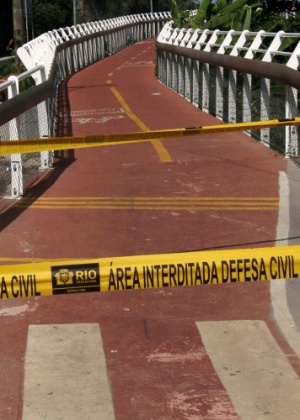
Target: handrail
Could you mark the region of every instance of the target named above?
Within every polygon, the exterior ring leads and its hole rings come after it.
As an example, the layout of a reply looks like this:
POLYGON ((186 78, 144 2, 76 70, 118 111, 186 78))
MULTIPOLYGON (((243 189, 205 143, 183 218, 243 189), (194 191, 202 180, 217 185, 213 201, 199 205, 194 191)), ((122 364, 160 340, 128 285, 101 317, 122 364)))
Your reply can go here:
MULTIPOLYGON (((228 123, 249 122, 277 119, 285 120, 292 119, 298 116, 300 112, 299 106, 300 76, 298 69, 300 61, 300 33, 287 33, 280 31, 276 33, 262 31, 256 32, 231 30, 227 32, 218 30, 197 30, 173 28, 173 22, 167 22, 156 40, 156 45, 158 52, 158 76, 159 80, 203 110, 228 123), (289 38, 294 40, 294 47, 289 51, 282 51, 283 41, 289 38)), ((298 156, 300 150, 298 128, 291 126, 283 130, 265 128, 257 131, 246 131, 264 144, 277 150, 286 156, 298 156)))
POLYGON ((165 22, 171 18, 170 13, 166 12, 161 13, 134 15, 104 20, 97 22, 93 22, 86 24, 77 25, 48 32, 25 44, 16 51, 18 55, 25 66, 28 69, 41 62, 45 63, 46 74, 48 77, 54 57, 56 47, 69 41, 72 40, 99 33, 103 33, 108 30, 114 30, 121 27, 132 27, 147 22, 165 22))
POLYGON ((256 58, 260 61, 272 62, 278 56, 283 57, 287 57, 287 61, 283 63, 297 71, 300 60, 300 33, 293 33, 281 31, 275 33, 262 30, 258 32, 253 32, 248 30, 240 31, 232 30, 228 31, 214 30, 199 30, 173 28, 173 23, 168 21, 158 36, 158 40, 161 44, 179 46, 201 51, 211 52, 212 51, 218 54, 234 56, 243 56, 250 59, 256 58), (292 51, 281 51, 280 49, 284 40, 292 38, 299 41, 292 51), (268 38, 269 44, 263 45, 268 38), (262 53, 262 58, 257 55, 262 53))
POLYGON ((213 66, 225 68, 258 77, 265 78, 280 82, 300 90, 300 75, 298 71, 286 66, 277 63, 273 63, 256 60, 251 60, 246 58, 227 55, 223 55, 216 53, 191 49, 189 48, 161 43, 157 39, 156 44, 157 49, 163 51, 202 62, 213 66))
MULTIPOLYGON (((57 30, 44 34, 18 49, 17 53, 27 70, 19 76, 11 75, 5 84, 0 85, 0 89, 5 88, 9 99, 0 104, 0 140, 18 140, 47 137, 53 137, 58 134, 63 135, 60 128, 65 126, 60 122, 64 117, 58 118, 56 110, 61 96, 61 82, 69 76, 99 60, 120 50, 133 43, 158 35, 163 26, 170 18, 170 14, 148 14, 112 19, 107 21, 81 25, 57 30), (32 76, 36 85, 23 92, 19 92, 19 81, 32 76)), ((16 199, 22 195, 29 179, 39 177, 42 171, 53 168, 53 151, 44 151, 39 154, 29 154, 22 157, 20 153, 7 156, 1 156, 0 175, 2 197, 4 192, 6 198, 16 199), (9 168, 3 172, 4 167, 9 168)))
MULTIPOLYGON (((10 77, 0 88, 7 90, 10 99, 0 105, 0 135, 2 139, 16 140, 61 135, 60 128, 65 127, 63 116, 57 118, 56 109, 60 84, 64 79, 91 64, 135 42, 158 35, 156 45, 158 53, 157 68, 159 79, 205 112, 209 112, 225 122, 232 123, 274 119, 272 112, 276 112, 276 119, 286 119, 295 117, 299 114, 297 94, 300 89, 300 81, 298 69, 300 53, 300 34, 243 31, 197 30, 173 28, 170 13, 135 15, 58 29, 44 34, 21 47, 17 52, 27 70, 20 75, 10 77), (24 92, 19 92, 19 82, 31 76, 37 84, 24 92), (299 39, 298 43, 292 51, 281 51, 282 42, 287 38, 299 39), (280 83, 279 90, 274 91, 273 99, 271 82, 280 83), (275 63, 279 58, 284 64, 275 63)), ((268 128, 259 129, 261 134, 253 133, 260 141, 288 156, 298 155, 298 132, 291 124, 283 135, 281 128, 271 129, 277 132, 275 140, 268 128)), ((11 155, 11 182, 9 186, 11 199, 23 194, 22 178, 23 176, 21 155, 11 155)), ((47 169, 52 167, 53 157, 50 152, 41 152, 40 168, 47 169)))
MULTIPOLYGON (((44 34, 25 44, 17 50, 18 56, 27 69, 27 71, 17 76, 19 81, 32 76, 37 85, 45 80, 45 77, 48 78, 55 55, 56 48, 61 44, 65 44, 69 41, 78 39, 80 43, 91 39, 99 33, 106 34, 111 33, 106 31, 108 31, 123 27, 128 28, 135 26, 146 21, 151 22, 164 22, 172 17, 168 11, 150 14, 132 15, 79 25, 63 28, 56 29, 44 34), (43 68, 45 75, 37 74, 43 68), (85 38, 89 36, 91 38, 85 38)), ((0 83, 0 91, 12 86, 14 81, 0 83)))
MULTIPOLYGON (((32 76, 38 86, 31 87, 28 93, 22 92, 17 96, 21 95, 17 102, 19 106, 13 106, 6 101, 0 104, 1 109, 0 118, 0 126, 4 124, 21 113, 27 110, 50 97, 53 93, 56 67, 52 65, 56 60, 57 55, 62 51, 74 46, 96 39, 100 35, 104 37, 122 30, 133 28, 146 21, 150 23, 157 22, 165 22, 165 20, 170 18, 170 14, 166 13, 159 14, 151 15, 134 15, 122 18, 111 19, 106 21, 98 22, 93 22, 93 33, 89 30, 80 30, 81 36, 78 29, 80 25, 73 26, 73 27, 55 30, 42 35, 18 49, 18 55, 27 69, 25 72, 17 76, 19 81, 32 76), (41 46, 46 44, 46 40, 50 42, 51 48, 47 47, 43 50, 41 46), (46 54, 46 50, 48 54, 46 62, 42 62, 46 54), (118 27, 112 27, 116 23, 118 27), (46 79, 49 83, 45 85, 46 79)), ((12 86, 16 80, 11 80, 0 84, 0 91, 12 86)))

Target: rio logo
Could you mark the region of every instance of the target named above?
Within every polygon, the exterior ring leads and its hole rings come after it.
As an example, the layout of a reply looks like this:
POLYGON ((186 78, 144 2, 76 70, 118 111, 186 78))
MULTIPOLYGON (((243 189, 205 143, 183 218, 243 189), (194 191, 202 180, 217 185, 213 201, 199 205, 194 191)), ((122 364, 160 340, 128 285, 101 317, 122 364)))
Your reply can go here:
POLYGON ((53 294, 71 293, 78 292, 85 292, 100 291, 100 272, 98 263, 93 263, 89 264, 77 264, 58 266, 51 266, 52 278, 52 284, 53 294))

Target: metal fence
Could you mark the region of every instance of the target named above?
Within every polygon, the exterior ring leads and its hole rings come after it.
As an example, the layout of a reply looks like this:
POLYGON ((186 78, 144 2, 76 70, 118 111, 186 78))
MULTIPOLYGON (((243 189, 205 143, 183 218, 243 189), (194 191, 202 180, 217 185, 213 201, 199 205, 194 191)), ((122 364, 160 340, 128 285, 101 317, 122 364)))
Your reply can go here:
MULTIPOLYGON (((172 28, 172 22, 168 22, 164 27, 157 39, 158 59, 158 76, 160 81, 190 101, 198 107, 227 123, 293 118, 299 116, 299 106, 298 91, 300 87, 300 76, 298 71, 300 52, 300 33, 286 33, 282 31, 275 33, 269 33, 262 31, 256 33, 248 31, 239 32, 232 30, 228 32, 204 30, 191 30, 172 28), (289 52, 280 50, 285 39, 292 41, 289 52)), ((299 128, 294 126, 283 128, 252 130, 248 134, 278 151, 286 156, 299 156, 299 128)))
MULTIPOLYGON (((17 140, 47 137, 55 137, 59 130, 60 120, 57 110, 62 106, 61 89, 64 79, 91 64, 122 49, 131 44, 158 35, 165 23, 170 20, 170 13, 155 13, 151 14, 135 15, 80 25, 52 31, 42 35, 19 48, 17 53, 27 71, 18 76, 10 76, 5 83, 0 84, 0 90, 5 92, 7 100, 0 104, 0 140, 17 140), (29 77, 34 79, 35 85, 24 92, 20 92, 19 86, 22 81, 29 77)), ((44 175, 53 165, 53 153, 48 152, 29 154, 17 154, 9 156, 0 156, 0 212, 11 204, 11 200, 21 197, 26 189, 44 175)))
MULTIPOLYGON (((0 92, 5 91, 7 98, 0 106, 0 139, 5 140, 30 139, 61 135, 62 114, 57 114, 57 110, 62 108, 64 81, 71 75, 89 65, 134 43, 158 35, 156 43, 158 54, 158 77, 165 84, 203 110, 228 123, 298 117, 300 80, 298 71, 300 51, 300 34, 253 32, 194 30, 173 28, 170 13, 155 14, 135 15, 80 25, 48 32, 22 46, 17 52, 27 71, 18 76, 11 76, 7 82, 0 84, 0 92), (30 77, 36 84, 24 92, 19 91, 19 84, 30 77), (295 42, 288 52, 281 50, 281 45, 286 38, 295 42)), ((39 154, 0 156, 0 187, 0 212, 10 200, 20 198, 26 189, 53 166, 53 152, 44 152, 39 154)), ((248 133, 286 156, 299 156, 299 127, 290 126, 285 128, 253 130, 248 133)))

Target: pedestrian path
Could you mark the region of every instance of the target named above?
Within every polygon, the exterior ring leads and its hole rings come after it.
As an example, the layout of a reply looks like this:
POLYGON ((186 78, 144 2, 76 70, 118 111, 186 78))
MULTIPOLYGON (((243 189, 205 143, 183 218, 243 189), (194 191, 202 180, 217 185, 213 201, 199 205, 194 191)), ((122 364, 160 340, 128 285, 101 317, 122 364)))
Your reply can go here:
MULTIPOLYGON (((300 360, 285 340, 273 318, 269 282, 250 283, 123 291, 102 294, 94 293, 27 298, 0 302, 2 379, 3 386, 0 395, 0 418, 11 419, 83 419, 234 419, 243 418, 298 419, 300 360)), ((3 264, 63 259, 82 259, 184 252, 208 249, 243 248, 274 246, 277 239, 277 225, 280 206, 279 177, 287 172, 287 160, 242 133, 221 134, 128 143, 76 150, 71 156, 55 161, 55 170, 27 192, 26 196, 7 212, 1 221, 0 257, 3 264)), ((74 75, 61 88, 68 96, 59 112, 58 135, 90 135, 108 133, 116 134, 218 124, 218 120, 202 112, 180 96, 158 82, 155 76, 155 40, 145 40, 101 61, 74 75)))

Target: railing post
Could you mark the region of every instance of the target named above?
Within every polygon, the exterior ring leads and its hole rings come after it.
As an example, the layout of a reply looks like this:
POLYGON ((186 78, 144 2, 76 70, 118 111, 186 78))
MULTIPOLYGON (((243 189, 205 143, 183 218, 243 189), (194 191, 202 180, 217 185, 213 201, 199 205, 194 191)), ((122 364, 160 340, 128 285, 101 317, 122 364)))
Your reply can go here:
POLYGON ((216 107, 215 105, 216 113, 216 117, 222 120, 223 120, 224 116, 224 69, 220 67, 217 67, 216 72, 216 107))
POLYGON ((193 78, 192 95, 192 103, 198 107, 199 107, 200 103, 200 90, 199 92, 200 84, 200 78, 199 61, 193 60, 192 65, 192 71, 193 75, 192 80, 193 78))
POLYGON ((172 55, 169 53, 166 54, 167 60, 167 86, 171 88, 172 88, 172 74, 173 68, 172 64, 173 60, 172 55))
MULTIPOLYGON (((263 122, 263 120, 268 120, 271 118, 270 113, 270 80, 268 79, 261 79, 261 109, 260 118, 263 122)), ((262 142, 266 145, 270 146, 270 129, 268 128, 262 128, 261 131, 260 138, 262 142)))
MULTIPOLYGON (((10 156, 11 164, 10 162, 11 182, 11 193, 5 198, 12 199, 16 199, 20 198, 23 194, 23 182, 22 159, 21 154, 13 154, 10 156)), ((11 141, 18 140, 20 139, 20 125, 19 116, 9 122, 9 137, 11 141)), ((18 77, 14 76, 10 76, 7 80, 12 82, 12 85, 8 87, 8 99, 11 99, 19 94, 19 82, 18 77)))
MULTIPOLYGON (((48 114, 47 110, 46 101, 37 104, 38 117, 39 137, 42 138, 49 137, 49 133, 48 114)), ((40 154, 40 169, 47 170, 53 167, 53 151, 42 151, 40 154)), ((46 76, 45 65, 40 70, 39 76, 36 83, 37 85, 46 81, 46 76)))
MULTIPOLYGON (((286 127, 286 134, 285 151, 286 155, 299 156, 299 126, 292 126, 290 127, 286 127)), ((297 90, 288 86, 286 88, 286 118, 290 118, 298 116, 298 90, 297 90)), ((299 41, 290 58, 288 61, 287 66, 293 69, 297 70, 299 65, 300 51, 300 41, 299 41)))
POLYGON ((190 58, 186 58, 184 59, 185 63, 184 75, 185 81, 185 97, 191 102, 192 102, 193 92, 193 78, 192 65, 192 61, 190 58))
MULTIPOLYGON (((285 157, 292 156, 299 156, 298 139, 298 126, 285 126, 285 157)), ((297 109, 298 95, 298 90, 294 89, 289 86, 286 86, 285 110, 285 118, 291 118, 296 117, 298 113, 297 109)))
POLYGON ((205 63, 203 63, 202 74, 202 110, 205 112, 209 113, 209 65, 205 63))
POLYGON ((178 85, 177 92, 181 95, 185 97, 185 58, 181 56, 178 56, 178 66, 177 70, 178 74, 178 85))
POLYGON ((236 123, 236 104, 237 102, 236 98, 237 86, 237 72, 234 70, 229 70, 229 85, 228 106, 228 119, 230 123, 236 123))
POLYGON ((252 88, 252 76, 248 74, 244 74, 243 77, 243 121, 252 121, 251 108, 252 88))
POLYGON ((177 91, 178 87, 178 56, 172 55, 172 59, 171 57, 172 63, 172 67, 171 76, 172 74, 171 88, 175 91, 177 91))

